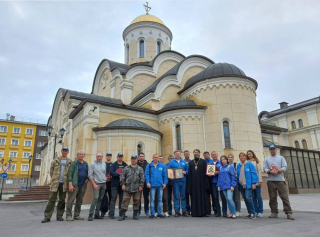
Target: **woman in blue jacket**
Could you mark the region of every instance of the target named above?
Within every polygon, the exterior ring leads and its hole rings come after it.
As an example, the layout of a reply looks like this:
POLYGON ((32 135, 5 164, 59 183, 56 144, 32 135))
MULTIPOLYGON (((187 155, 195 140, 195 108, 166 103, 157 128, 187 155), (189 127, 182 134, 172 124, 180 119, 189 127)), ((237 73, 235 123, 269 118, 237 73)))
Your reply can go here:
POLYGON ((237 185, 237 180, 236 182, 234 167, 228 164, 228 158, 224 155, 223 154, 220 158, 222 165, 220 168, 217 187, 218 187, 218 191, 223 191, 223 193, 226 198, 230 213, 229 218, 236 219, 236 213, 235 204, 233 200, 233 192, 235 188, 237 185))
POLYGON ((240 162, 237 166, 238 188, 241 193, 246 205, 248 212, 248 216, 245 217, 251 219, 256 219, 255 212, 255 210, 252 198, 252 190, 256 189, 256 185, 254 184, 258 183, 259 179, 255 168, 253 164, 249 161, 247 161, 247 157, 246 153, 242 152, 239 155, 240 162))

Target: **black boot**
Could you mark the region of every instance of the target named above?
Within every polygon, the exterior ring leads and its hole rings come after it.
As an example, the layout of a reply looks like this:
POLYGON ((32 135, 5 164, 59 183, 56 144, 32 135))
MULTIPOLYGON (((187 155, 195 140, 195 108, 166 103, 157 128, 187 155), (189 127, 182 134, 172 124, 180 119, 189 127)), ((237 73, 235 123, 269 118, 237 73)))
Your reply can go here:
POLYGON ((139 219, 138 216, 138 211, 134 210, 133 214, 133 218, 134 220, 138 220, 139 219))
POLYGON ((120 214, 118 220, 118 221, 122 221, 125 220, 125 216, 126 210, 121 209, 120 214))
POLYGON ((89 214, 88 219, 88 221, 93 221, 93 214, 89 214))

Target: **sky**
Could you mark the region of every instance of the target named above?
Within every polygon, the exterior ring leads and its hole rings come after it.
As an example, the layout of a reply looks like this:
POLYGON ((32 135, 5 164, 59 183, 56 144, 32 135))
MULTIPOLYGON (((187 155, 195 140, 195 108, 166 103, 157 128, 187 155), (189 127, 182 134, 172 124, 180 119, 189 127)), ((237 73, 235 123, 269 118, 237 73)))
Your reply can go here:
MULTIPOLYGON (((258 82, 257 97, 258 111, 279 109, 278 103, 284 101, 293 104, 311 98, 320 96, 320 1, 299 0, 263 1, 247 1, 241 0, 225 1, 162 1, 148 0, 151 7, 150 14, 160 17, 173 34, 172 49, 185 55, 198 54, 207 56, 216 62, 227 62, 237 66, 258 82)), ((105 58, 120 62, 124 61, 123 31, 134 18, 145 13, 143 5, 146 1, 0 1, 0 116, 9 113, 19 117, 28 117, 47 120, 51 113, 53 102, 57 91, 60 87, 90 93, 95 73, 100 61, 105 58)))

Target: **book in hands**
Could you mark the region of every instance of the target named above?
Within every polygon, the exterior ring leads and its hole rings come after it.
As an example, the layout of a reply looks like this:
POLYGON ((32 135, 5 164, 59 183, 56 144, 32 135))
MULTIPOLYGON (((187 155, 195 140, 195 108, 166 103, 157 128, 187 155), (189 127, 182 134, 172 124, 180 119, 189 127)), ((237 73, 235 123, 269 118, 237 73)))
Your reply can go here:
POLYGON ((177 179, 182 179, 184 177, 183 170, 182 168, 178 168, 174 169, 170 168, 167 168, 167 175, 168 179, 172 179, 170 180, 177 179))
POLYGON ((275 171, 279 171, 279 167, 278 167, 274 164, 273 164, 269 167, 270 171, 274 172, 275 171))
POLYGON ((118 168, 115 172, 121 175, 123 171, 123 169, 122 168, 118 168))

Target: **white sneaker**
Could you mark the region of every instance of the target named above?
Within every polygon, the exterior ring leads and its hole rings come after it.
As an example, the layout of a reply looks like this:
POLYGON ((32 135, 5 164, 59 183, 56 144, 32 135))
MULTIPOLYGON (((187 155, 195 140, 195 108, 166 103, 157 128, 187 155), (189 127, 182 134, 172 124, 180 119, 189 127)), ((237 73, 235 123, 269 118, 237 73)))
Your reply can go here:
POLYGON ((167 211, 166 213, 165 211, 164 215, 167 217, 169 217, 170 216, 167 211))
POLYGON ((159 216, 158 215, 158 213, 155 213, 155 217, 159 216))
POLYGON ((241 216, 241 212, 236 212, 236 216, 238 217, 241 216))
POLYGON ((257 216, 258 217, 263 217, 263 214, 262 213, 258 213, 257 216))

